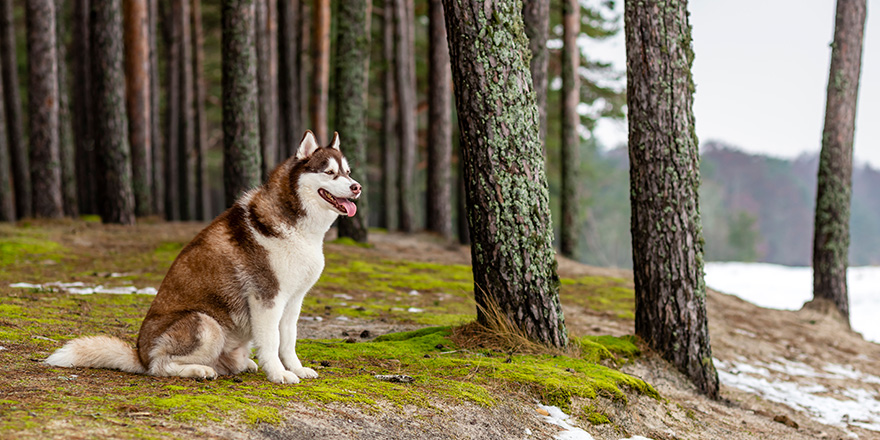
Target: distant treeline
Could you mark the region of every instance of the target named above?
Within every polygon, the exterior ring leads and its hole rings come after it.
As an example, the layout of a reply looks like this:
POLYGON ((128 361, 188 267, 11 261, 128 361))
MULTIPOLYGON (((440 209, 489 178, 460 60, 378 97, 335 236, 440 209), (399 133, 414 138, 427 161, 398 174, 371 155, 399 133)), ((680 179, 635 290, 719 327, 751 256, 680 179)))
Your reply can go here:
MULTIPOLYGON (((705 260, 710 261, 755 261, 797 266, 809 266, 811 262, 811 239, 813 229, 818 155, 807 155, 791 160, 749 154, 727 145, 709 141, 701 146, 701 165, 702 183, 700 199, 705 241, 705 260)), ((626 149, 616 149, 606 153, 594 152, 586 167, 587 177, 584 182, 589 198, 585 210, 586 224, 579 259, 591 264, 631 267, 627 157, 626 149)), ((880 171, 867 165, 854 167, 849 258, 852 266, 880 264, 880 192, 880 171)))

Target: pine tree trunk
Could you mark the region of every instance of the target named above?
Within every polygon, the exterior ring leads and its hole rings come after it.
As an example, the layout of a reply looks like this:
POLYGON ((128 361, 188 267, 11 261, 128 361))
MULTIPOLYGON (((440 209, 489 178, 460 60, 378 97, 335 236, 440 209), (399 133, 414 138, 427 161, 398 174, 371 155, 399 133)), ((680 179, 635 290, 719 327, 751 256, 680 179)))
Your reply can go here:
POLYGON ((381 187, 379 217, 378 225, 389 230, 394 229, 397 217, 396 205, 397 161, 397 156, 399 141, 397 123, 398 112, 396 90, 395 41, 394 37, 395 29, 394 8, 395 0, 383 0, 383 36, 382 49, 384 66, 382 71, 383 83, 383 101, 382 130, 381 187))
POLYGON ((275 47, 277 38, 274 21, 274 10, 275 0, 255 0, 256 7, 255 12, 256 20, 255 33, 259 97, 259 110, 260 132, 262 163, 262 177, 263 181, 267 180, 270 172, 274 169, 278 156, 278 135, 276 129, 278 125, 277 99, 278 95, 277 84, 277 73, 276 64, 278 57, 275 47))
POLYGON ((0 47, 0 66, 2 74, 8 138, 15 196, 16 214, 18 218, 34 216, 28 149, 28 145, 24 141, 21 102, 18 77, 13 8, 13 1, 2 1, 0 5, 0 47))
MULTIPOLYGON (((164 6, 164 10, 159 13, 164 29, 164 37, 166 76, 165 122, 164 159, 165 212, 167 220, 177 221, 181 219, 179 184, 179 132, 181 79, 180 72, 180 21, 175 18, 168 9, 168 1, 162 1, 159 6, 164 6)), ((169 0, 173 2, 178 0, 169 0)))
POLYGON ((253 0, 222 0, 222 11, 223 128, 224 136, 224 182, 226 207, 230 206, 244 192, 259 185, 261 178, 261 161, 257 107, 256 58, 253 48, 254 38, 254 17, 253 0))
POLYGON ((187 221, 195 219, 197 193, 196 184, 196 163, 194 95, 193 50, 191 19, 191 0, 173 0, 173 7, 174 20, 178 21, 180 26, 179 53, 180 78, 178 146, 178 161, 180 204, 180 212, 181 220, 187 221))
MULTIPOLYGON (((6 131, 6 122, 4 104, 2 99, 0 99, 0 222, 12 222, 16 220, 14 193, 12 184, 11 163, 9 153, 7 136, 6 131)), ((0 80, 0 97, 3 93, 3 84, 0 80)))
POLYGON ((451 72, 444 14, 441 0, 430 0, 429 9, 429 85, 429 106, 428 151, 427 210, 426 214, 427 228, 440 234, 445 240, 453 239, 452 216, 452 192, 451 169, 452 142, 451 103, 451 72))
POLYGON ((161 133, 160 110, 160 94, 159 61, 157 38, 158 28, 158 0, 147 0, 149 9, 148 33, 150 52, 150 112, 151 136, 152 170, 153 174, 151 178, 152 186, 151 190, 153 203, 152 212, 161 216, 165 216, 165 199, 163 139, 161 133))
POLYGON ((67 0, 55 0, 56 10, 56 47, 58 70, 59 111, 59 149, 61 164, 61 183, 63 211, 66 216, 74 218, 79 217, 79 208, 77 188, 76 156, 70 107, 69 82, 69 64, 67 54, 67 30, 63 14, 64 6, 67 0))
POLYGON ((529 40, 530 51, 532 56, 530 64, 531 76, 539 110, 540 126, 540 137, 546 153, 547 111, 546 107, 548 82, 547 75, 549 56, 547 46, 549 27, 550 2, 546 0, 523 0, 523 17, 526 34, 529 40))
MULTIPOLYGON (((338 3, 336 69, 336 115, 335 122, 344 146, 344 152, 351 168, 352 178, 360 182, 367 182, 366 144, 367 138, 365 121, 367 109, 367 84, 368 70, 364 67, 369 60, 370 48, 370 35, 368 29, 369 9, 368 0, 348 0, 338 3)), ((338 223, 338 233, 340 237, 347 237, 359 242, 366 242, 368 229, 368 212, 367 197, 361 197, 358 201, 358 207, 356 215, 352 217, 341 217, 338 223)))
POLYGON ((125 58, 127 106, 129 122, 129 139, 132 157, 133 188, 135 201, 135 212, 138 217, 152 214, 152 130, 151 121, 150 74, 149 21, 147 0, 125 0, 124 5, 125 58))
POLYGON ((128 143, 128 128, 125 107, 125 85, 123 51, 123 41, 119 36, 123 33, 121 3, 117 0, 92 0, 91 9, 92 27, 91 54, 95 110, 95 140, 103 198, 102 221, 106 223, 135 224, 134 199, 132 187, 131 154, 128 143))
POLYGON ((312 92, 310 110, 313 130, 319 144, 323 145, 329 142, 328 131, 328 120, 330 57, 330 43, 331 9, 329 0, 314 0, 313 21, 314 30, 313 37, 313 59, 312 92))
POLYGON ((205 105, 207 97, 207 86, 204 71, 204 34, 202 26, 201 0, 193 0, 191 12, 193 64, 192 68, 194 89, 194 116, 193 120, 195 165, 195 219, 203 221, 210 220, 211 216, 211 207, 207 171, 208 129, 205 105))
POLYGON ((94 137, 93 133, 94 125, 94 104, 92 100, 92 82, 90 52, 90 0, 74 0, 72 51, 78 55, 73 58, 73 129, 75 141, 76 169, 79 209, 82 214, 98 214, 97 166, 94 148, 94 137))
POLYGON ((524 34, 520 3, 510 1, 444 0, 465 174, 469 227, 474 244, 471 250, 479 322, 488 323, 488 312, 497 309, 532 339, 554 347, 566 347, 567 338, 559 296, 559 283, 553 246, 548 191, 539 132, 539 114, 529 79, 528 42, 524 34))
POLYGON ((315 71, 314 60, 312 54, 313 25, 312 20, 312 1, 306 0, 299 0, 299 12, 296 27, 300 33, 297 50, 297 58, 296 63, 299 80, 299 113, 296 115, 300 132, 294 132, 293 138, 294 142, 293 146, 294 150, 289 155, 294 155, 304 134, 306 126, 312 122, 306 114, 311 108, 311 96, 316 92, 310 89, 311 81, 315 71))
POLYGON ((415 169, 417 158, 417 136, 416 91, 414 69, 414 53, 410 33, 415 19, 413 11, 409 0, 395 0, 395 38, 397 43, 396 60, 396 78, 399 109, 399 146, 398 179, 397 183, 398 193, 398 203, 399 229, 404 232, 411 233, 417 229, 416 222, 416 204, 415 169))
POLYGON ((561 207, 560 252, 567 257, 574 258, 578 243, 578 209, 580 205, 577 191, 578 177, 580 137, 578 133, 580 119, 576 109, 580 101, 579 96, 580 84, 578 72, 579 62, 579 50, 577 46, 577 37, 580 31, 580 6, 577 0, 564 0, 563 5, 563 29, 561 115, 562 122, 561 145, 561 207))
POLYGON ((279 125, 279 154, 275 159, 282 161, 295 154, 299 142, 304 131, 301 125, 301 102, 299 52, 298 43, 301 44, 299 23, 300 0, 278 0, 277 4, 278 26, 278 59, 279 125))
POLYGON ((60 161, 58 105, 58 89, 55 17, 55 5, 53 0, 31 0, 26 3, 27 27, 30 154, 31 177, 34 215, 38 217, 58 218, 63 216, 63 203, 61 191, 61 170, 60 161))
POLYGON ((700 180, 698 145, 695 132, 693 109, 693 83, 690 70, 693 59, 686 1, 673 4, 657 0, 625 3, 625 25, 627 56, 627 100, 629 124, 629 148, 632 217, 631 222, 635 292, 635 330, 648 344, 690 378, 702 392, 713 398, 718 398, 718 377, 713 364, 706 314, 706 288, 703 278, 703 242, 698 194, 700 180))
POLYGON ((814 299, 828 301, 849 321, 849 308, 846 273, 848 265, 850 208, 852 187, 852 158, 863 40, 866 17, 866 0, 838 0, 835 29, 826 102, 825 118, 817 184, 817 196, 813 245, 814 299))

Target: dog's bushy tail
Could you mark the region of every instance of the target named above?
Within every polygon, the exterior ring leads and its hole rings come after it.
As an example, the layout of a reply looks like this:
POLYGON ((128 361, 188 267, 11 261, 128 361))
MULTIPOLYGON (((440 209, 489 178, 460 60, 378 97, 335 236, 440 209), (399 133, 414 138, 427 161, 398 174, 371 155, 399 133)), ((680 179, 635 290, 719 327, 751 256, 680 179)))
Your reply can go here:
POLYGON ((136 350, 120 339, 106 336, 94 336, 75 339, 68 342, 45 360, 46 364, 64 367, 82 367, 116 369, 126 372, 142 374, 146 372, 139 359, 136 350))

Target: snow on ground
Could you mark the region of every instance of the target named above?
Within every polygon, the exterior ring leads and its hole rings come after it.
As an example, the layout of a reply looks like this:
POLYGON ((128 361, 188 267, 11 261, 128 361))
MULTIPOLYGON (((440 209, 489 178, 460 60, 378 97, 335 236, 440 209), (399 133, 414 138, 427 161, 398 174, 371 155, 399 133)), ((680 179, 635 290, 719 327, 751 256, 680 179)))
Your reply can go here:
POLYGON ((57 282, 51 282, 43 284, 19 283, 11 284, 10 287, 14 288, 45 289, 55 291, 59 291, 72 294, 93 294, 97 293, 112 294, 139 294, 156 295, 157 291, 154 287, 148 287, 139 289, 134 286, 106 287, 102 285, 94 286, 89 286, 81 282, 73 282, 69 283, 57 282))
MULTIPOLYGON (((538 408, 547 412, 549 415, 545 416, 541 416, 545 422, 564 428, 553 438, 557 440, 594 440, 591 434, 578 427, 574 426, 570 423, 571 416, 567 415, 559 407, 537 404, 538 408)), ((645 437, 639 436, 634 436, 629 438, 620 440, 652 440, 645 437)))
MULTIPOLYGON (((812 300, 812 269, 808 267, 792 267, 763 263, 714 262, 705 264, 706 283, 709 287, 724 293, 732 294, 762 307, 789 310, 799 310, 806 301, 812 300)), ((850 320, 852 328, 863 335, 866 340, 880 343, 880 321, 876 317, 880 316, 880 267, 853 267, 848 269, 848 286, 850 305, 850 320)))
POLYGON ((843 379, 856 377, 868 383, 878 383, 880 377, 865 374, 846 366, 831 364, 825 366, 822 371, 817 371, 807 364, 780 359, 770 363, 761 362, 755 365, 737 361, 727 362, 715 358, 714 362, 718 372, 720 381, 726 385, 759 395, 768 400, 781 403, 795 410, 803 412, 819 422, 844 428, 851 425, 874 431, 880 431, 880 402, 876 397, 876 391, 872 390, 852 388, 831 388, 815 383, 800 383, 794 380, 782 380, 776 376, 786 377, 843 379))

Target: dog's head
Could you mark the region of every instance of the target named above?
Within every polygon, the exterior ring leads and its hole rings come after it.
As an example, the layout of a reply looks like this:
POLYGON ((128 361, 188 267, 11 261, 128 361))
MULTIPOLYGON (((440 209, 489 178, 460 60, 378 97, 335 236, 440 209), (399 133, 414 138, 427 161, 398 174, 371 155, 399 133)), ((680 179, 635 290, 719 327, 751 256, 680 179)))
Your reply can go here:
POLYGON ((361 185, 351 178, 351 170, 347 161, 340 151, 338 133, 334 133, 333 139, 328 147, 319 147, 312 131, 306 131, 295 157, 299 165, 303 166, 302 174, 299 174, 298 191, 303 202, 315 207, 332 211, 340 215, 354 216, 357 210, 356 205, 351 201, 360 197, 361 191, 361 185))

